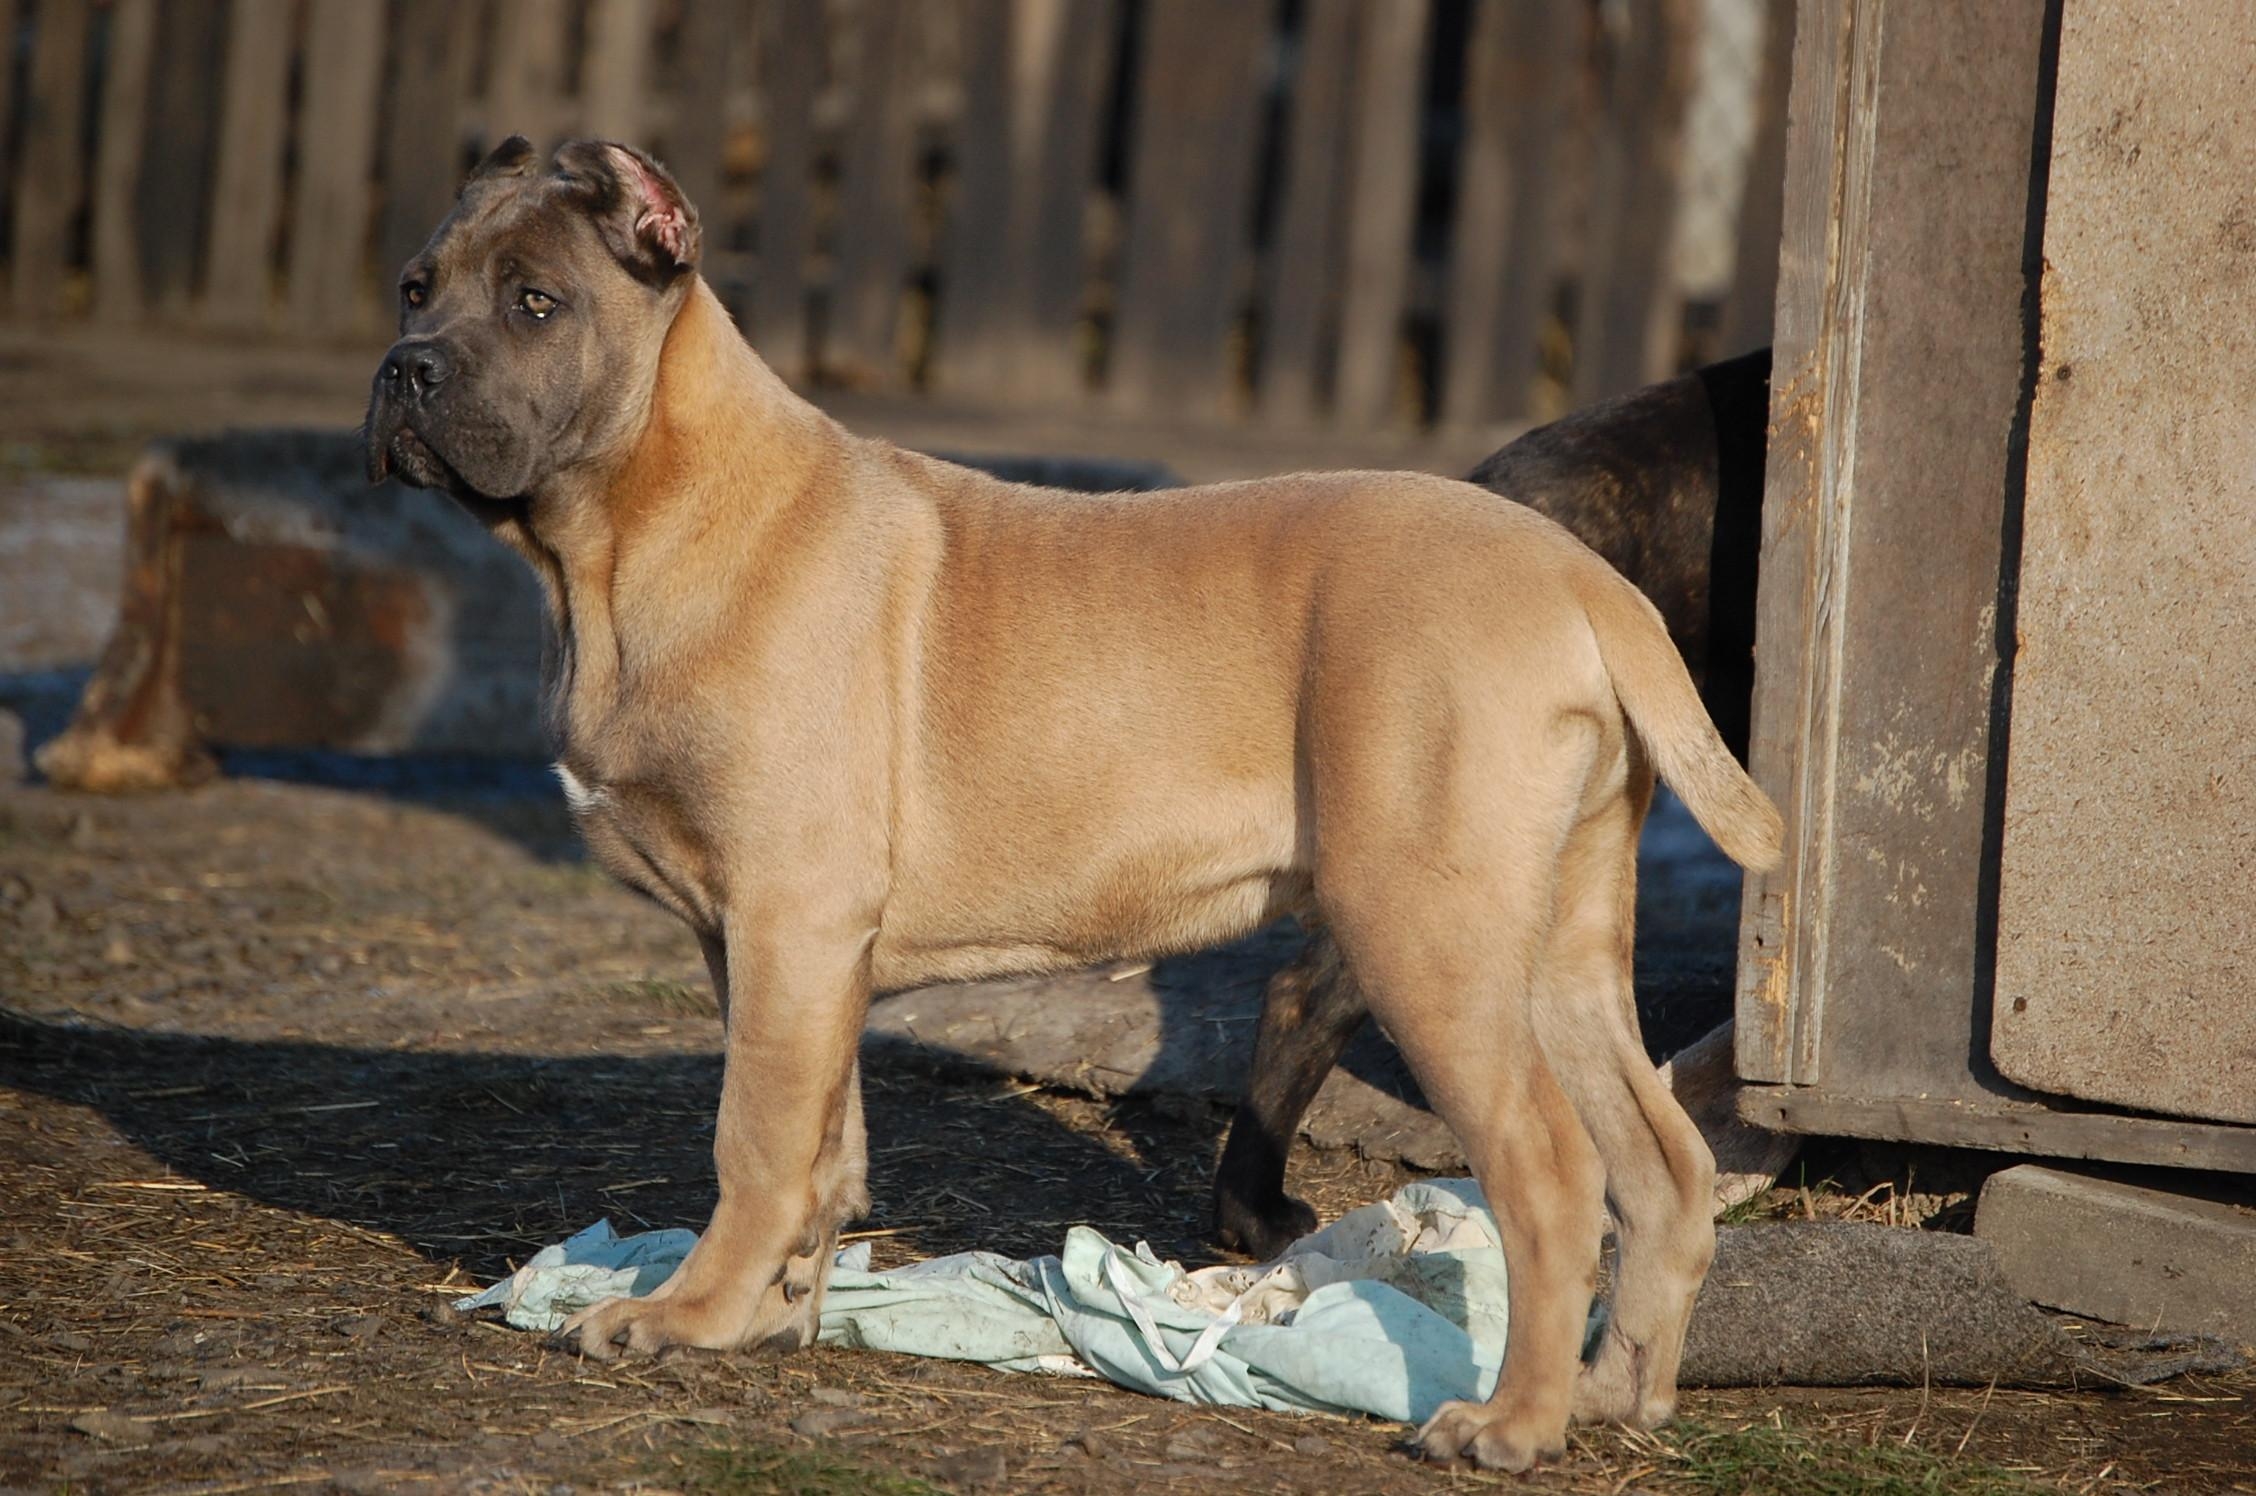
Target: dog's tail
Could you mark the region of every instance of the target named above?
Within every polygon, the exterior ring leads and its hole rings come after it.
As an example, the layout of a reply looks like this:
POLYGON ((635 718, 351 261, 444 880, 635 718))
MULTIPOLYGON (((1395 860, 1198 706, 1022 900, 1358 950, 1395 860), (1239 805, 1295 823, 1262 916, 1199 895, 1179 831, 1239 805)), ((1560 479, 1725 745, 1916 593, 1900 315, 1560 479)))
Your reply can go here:
POLYGON ((1782 824, 1778 811, 1729 753, 1705 708, 1655 606, 1634 586, 1600 561, 1577 576, 1574 586, 1592 627, 1602 659, 1627 718, 1644 743, 1660 777, 1678 794, 1704 829, 1735 863, 1758 872, 1776 867, 1782 854, 1782 824))

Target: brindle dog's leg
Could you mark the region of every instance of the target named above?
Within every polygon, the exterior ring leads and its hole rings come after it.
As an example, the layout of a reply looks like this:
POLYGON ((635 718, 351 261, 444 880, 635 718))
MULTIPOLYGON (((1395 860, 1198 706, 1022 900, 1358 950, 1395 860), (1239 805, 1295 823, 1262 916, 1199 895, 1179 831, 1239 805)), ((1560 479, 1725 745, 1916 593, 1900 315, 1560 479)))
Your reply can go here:
POLYGON ((814 936, 823 924, 764 910, 755 931, 727 941, 722 999, 727 1018, 726 1058, 715 1146, 720 1195, 707 1230, 666 1286, 646 1299, 609 1299, 572 1317, 561 1335, 591 1358, 655 1353, 669 1346, 795 1348, 813 1337, 839 1225, 866 1207, 866 1157, 855 1059, 869 992, 866 940, 842 931, 837 939, 814 936))
POLYGON ((1284 1192, 1285 1166, 1300 1122, 1324 1080, 1368 1014, 1364 1000, 1327 927, 1303 913, 1311 934, 1302 955, 1270 979, 1259 1018, 1251 1075, 1225 1144, 1214 1185, 1214 1230, 1221 1244, 1267 1260, 1318 1225, 1315 1210, 1284 1192))

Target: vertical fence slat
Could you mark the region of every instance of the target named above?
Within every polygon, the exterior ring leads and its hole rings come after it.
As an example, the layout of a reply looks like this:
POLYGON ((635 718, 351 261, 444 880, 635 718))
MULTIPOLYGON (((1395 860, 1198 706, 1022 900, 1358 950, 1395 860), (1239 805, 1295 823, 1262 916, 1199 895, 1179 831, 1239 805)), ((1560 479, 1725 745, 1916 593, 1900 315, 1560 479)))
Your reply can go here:
POLYGON ((39 6, 24 108, 23 135, 15 194, 11 254, 11 304, 16 316, 46 316, 61 311, 69 231, 83 193, 82 138, 90 7, 86 0, 46 0, 39 6))
POLYGON ((1310 425, 1319 417, 1326 346, 1335 327, 1346 220, 1342 163, 1348 156, 1360 0, 1308 0, 1291 93, 1280 208, 1270 253, 1261 360, 1260 407, 1265 417, 1280 424, 1310 425))
POLYGON ((593 0, 587 16, 587 49, 583 72, 584 115, 581 132, 596 138, 626 142, 645 148, 643 103, 649 86, 655 15, 653 0, 593 0))
POLYGON ((1755 85, 1753 133, 1737 225, 1733 280, 1727 296, 1721 330, 1721 353, 1732 354, 1770 343, 1781 246, 1788 100, 1797 7, 1794 0, 1767 0, 1761 71, 1755 85))
POLYGON ((1007 335, 997 376, 999 392, 1015 401, 1057 404, 1078 400, 1086 393, 1087 363, 1081 337, 1089 275, 1087 222, 1101 135, 1120 32, 1116 0, 1017 0, 1012 157, 1018 174, 1007 257, 1010 273, 1001 291, 1007 335))
MULTIPOLYGON (((727 103, 731 86, 745 59, 745 41, 752 17, 743 0, 701 0, 684 11, 678 43, 680 81, 672 120, 662 144, 664 161, 691 202, 707 215, 718 214, 721 204, 723 147, 728 133, 727 103)), ((718 235, 708 228, 707 246, 719 248, 718 235)))
POLYGON ((136 190, 142 165, 149 74, 157 26, 156 0, 116 0, 110 19, 92 202, 92 247, 94 306, 98 319, 115 323, 131 322, 143 311, 136 226, 136 190))
POLYGON ((1271 7, 1249 2, 1215 6, 1200 0, 1148 0, 1135 107, 1126 247, 1112 342, 1108 397, 1118 408, 1218 415, 1226 408, 1228 370, 1226 345, 1246 255, 1259 116, 1259 72, 1270 36, 1271 7))
POLYGON ((0 37, 7 40, 0 47, 0 161, 6 161, 14 103, 14 47, 19 17, 18 0, 0 0, 0 37))
POLYGON ((1682 312, 1669 266, 1686 111, 1693 83, 1698 7, 1694 0, 1627 0, 1626 23, 1608 78, 1594 162, 1590 232, 1575 341, 1573 388, 1578 405, 1616 394, 1673 373, 1674 335, 1682 312))
POLYGON ((1419 127, 1423 109, 1423 73, 1430 8, 1428 0, 1394 0, 1365 10, 1354 144, 1353 184, 1342 297, 1335 414, 1342 422, 1364 426, 1382 425, 1392 413, 1397 391, 1419 169, 1419 127))
POLYGON ((230 16, 203 312, 206 319, 217 326, 249 330, 265 324, 271 295, 275 238, 280 207, 286 127, 288 70, 295 8, 272 0, 234 0, 230 16))
POLYGON ((305 104, 299 130, 301 164, 290 257, 289 304, 293 329, 306 335, 330 335, 354 330, 365 302, 374 133, 384 37, 384 8, 357 0, 312 0, 305 60, 305 104))
POLYGON ((787 379, 800 379, 810 371, 812 353, 807 304, 807 276, 813 241, 814 98, 824 73, 826 46, 825 8, 820 0, 770 0, 763 6, 760 58, 766 151, 760 177, 752 324, 754 342, 768 362, 787 379))
POLYGON ((389 278, 418 250, 451 207, 464 170, 463 108, 470 93, 477 7, 462 0, 401 0, 393 33, 395 53, 394 81, 383 148, 384 196, 378 239, 377 275, 389 278))
POLYGON ((821 357, 825 368, 860 386, 875 387, 897 382, 899 320, 909 254, 909 220, 913 182, 913 114, 917 53, 915 0, 863 0, 859 22, 858 64, 842 159, 833 260, 835 267, 821 357))
MULTIPOLYGON (((161 0, 146 112, 147 118, 136 203, 142 288, 150 308, 164 316, 185 316, 195 295, 211 205, 212 167, 226 17, 221 0, 161 0)), ((283 10, 286 14, 268 24, 287 24, 286 0, 262 0, 267 11, 283 10)))
POLYGON ((1582 33, 1580 14, 1551 0, 1483 0, 1476 13, 1466 85, 1467 136, 1460 161, 1456 215, 1451 234, 1441 411, 1444 424, 1466 429, 1529 413, 1541 330, 1552 292, 1558 221, 1555 164, 1582 33))
POLYGON ((962 109, 955 128, 953 177, 948 192, 939 293, 942 302, 933 375, 939 387, 979 391, 993 389, 1005 341, 1015 333, 1001 301, 1013 267, 1007 266, 1014 205, 1027 175, 1013 118, 1016 101, 1012 87, 1017 51, 1027 42, 1016 23, 1017 0, 965 0, 960 9, 962 109))
POLYGON ((512 134, 522 134, 544 153, 559 143, 564 125, 563 97, 566 71, 567 13, 563 0, 496 0, 493 32, 495 40, 485 117, 489 147, 512 134))

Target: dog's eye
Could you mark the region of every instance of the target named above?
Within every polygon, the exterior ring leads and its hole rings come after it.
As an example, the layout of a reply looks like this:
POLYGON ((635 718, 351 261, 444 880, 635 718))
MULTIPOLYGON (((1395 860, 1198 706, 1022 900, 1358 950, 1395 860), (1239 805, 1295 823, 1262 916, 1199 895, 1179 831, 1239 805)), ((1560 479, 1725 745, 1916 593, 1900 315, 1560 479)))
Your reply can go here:
POLYGON ((411 309, 422 307, 427 299, 427 287, 421 281, 409 281, 401 283, 400 292, 404 304, 411 309))
POLYGON ((546 319, 553 311, 557 305, 556 299, 536 289, 527 289, 521 293, 518 304, 528 314, 537 320, 546 319))

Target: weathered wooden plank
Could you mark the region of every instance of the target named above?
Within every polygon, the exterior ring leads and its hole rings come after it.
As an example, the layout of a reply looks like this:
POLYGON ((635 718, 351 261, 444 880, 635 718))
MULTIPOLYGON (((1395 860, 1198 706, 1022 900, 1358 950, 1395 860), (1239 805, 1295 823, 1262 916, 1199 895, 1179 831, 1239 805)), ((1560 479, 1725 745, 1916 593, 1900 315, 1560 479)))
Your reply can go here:
POLYGON ((451 206, 465 171, 464 108, 470 93, 478 7, 458 0, 400 0, 392 30, 393 80, 382 152, 383 205, 378 235, 376 275, 393 276, 422 245, 451 206))
POLYGON ((8 66, 0 66, 0 153, 4 153, 9 143, 10 127, 14 119, 15 49, 19 19, 18 0, 0 0, 0 36, 8 39, 5 51, 8 66))
MULTIPOLYGON (((235 0, 230 14, 203 314, 214 325, 247 329, 264 325, 270 311, 286 137, 288 72, 296 7, 285 0, 235 0)), ((417 6, 408 0, 408 16, 417 6)))
MULTIPOLYGON (((183 317, 190 311, 203 271, 203 255, 211 220, 213 168, 228 17, 222 0, 162 0, 149 84, 143 153, 136 198, 142 289, 149 307, 167 317, 183 317)), ((277 24, 288 25, 287 6, 267 0, 267 9, 284 12, 277 24)))
POLYGON ((1057 404, 1076 400, 1086 392, 1088 368, 1081 336, 1089 282, 1087 221, 1120 29, 1117 0, 1017 0, 1014 31, 1013 196, 1011 230, 1005 256, 1011 273, 1000 290, 1000 360, 994 388, 999 396, 1021 402, 1057 404))
POLYGON ((1352 190, 1341 313, 1335 415, 1343 423, 1368 427, 1386 423, 1400 401, 1404 318, 1419 173, 1419 127, 1423 114, 1423 74, 1430 10, 1429 0, 1394 0, 1387 5, 1366 7, 1362 14, 1352 190))
POLYGON ((308 83, 299 129, 300 165, 291 248, 288 299, 292 331, 310 337, 354 331, 369 304, 368 256, 376 107, 383 57, 383 9, 349 0, 311 0, 304 69, 308 83))
POLYGON ((1578 404, 1625 391, 1671 373, 1682 309, 1670 269, 1685 116, 1693 86, 1699 10, 1693 0, 1626 0, 1606 82, 1592 171, 1591 229, 1586 249, 1574 347, 1574 392, 1578 404))
POLYGON ((1737 1101, 1740 1118, 1757 1126, 1792 1133, 1930 1143, 2056 1157, 2256 1174, 2256 1128, 2059 1109, 2000 1097, 1959 1098, 1865 1094, 1825 1087, 1755 1085, 1742 1088, 1737 1101))
POLYGON ((586 19, 587 37, 582 86, 584 106, 580 129, 585 135, 648 147, 644 138, 644 101, 648 97, 656 15, 655 0, 591 0, 586 19))
POLYGON ((1263 419, 1285 425, 1310 425, 1319 418, 1337 323, 1340 271, 1344 256, 1347 199, 1342 162, 1348 158, 1360 0, 1310 0, 1303 12, 1293 72, 1275 239, 1267 258, 1258 400, 1263 419))
POLYGON ((11 309, 16 316, 50 316, 62 310, 70 227, 85 189, 82 161, 83 105, 87 67, 90 6, 86 0, 45 0, 39 5, 24 104, 10 256, 11 309))
POLYGON ((1112 341, 1107 397, 1117 408, 1215 416, 1223 413, 1230 395, 1227 336, 1237 313, 1251 225, 1251 190, 1259 113, 1258 77, 1271 31, 1270 7, 1254 4, 1214 6, 1195 0, 1151 0, 1145 7, 1142 57, 1136 87, 1125 256, 1112 341))
POLYGON ((1753 132, 1738 217, 1733 279, 1726 298, 1721 327, 1722 351, 1733 354, 1770 343, 1777 286, 1784 197, 1784 167, 1796 13, 1795 0, 1767 0, 1761 70, 1756 85, 1753 132))
POLYGON ((1012 114, 1022 108, 1012 86, 1019 69, 1018 48, 1025 44, 1017 24, 1018 0, 965 0, 959 9, 962 106, 955 129, 942 243, 934 382, 939 388, 983 392, 994 387, 1013 319, 1003 303, 1013 266, 1008 264, 1013 206, 1026 175, 1015 148, 1018 142, 1012 114))
POLYGON ((136 229, 136 189, 142 164, 148 80, 157 27, 155 0, 117 0, 110 15, 92 202, 92 249, 95 315, 102 321, 129 322, 141 316, 143 306, 136 229))
POLYGON ((1929 13, 1918 26, 1882 26, 1883 0, 1807 0, 1797 36, 1761 571, 1753 769, 1787 814, 1786 865, 1750 880, 1741 940, 1739 1065, 1749 1078, 1818 1081, 1842 1095, 1980 1097, 2006 1090, 1981 1057, 1988 1026, 1982 948, 1985 844, 1996 812, 1989 771, 2001 550, 2036 262, 2026 243, 2046 0, 2011 0, 1929 13))
POLYGON ((494 25, 495 44, 484 114, 488 147, 513 134, 522 134, 544 152, 559 144, 565 130, 566 41, 570 33, 565 0, 495 0, 494 25))
POLYGON ((1558 248, 1557 156, 1584 31, 1582 15, 1547 0, 1484 0, 1475 13, 1465 106, 1467 133, 1458 171, 1458 206, 1452 234, 1443 340, 1442 421, 1455 427, 1477 427, 1528 414, 1542 325, 1551 305, 1558 248))
POLYGON ((2256 854, 2256 564, 2256 429, 2256 331, 2247 316, 2256 227, 2248 186, 2256 177, 2256 11, 2202 0, 2151 0, 2134 8, 2070 5, 2063 15, 2043 240, 2042 373, 2034 388, 2011 660, 2011 722, 1999 886, 1995 1011, 1988 1049, 2005 1075, 2043 1091, 2188 1116, 2256 1124, 2256 1018, 2247 965, 2256 854))
POLYGON ((837 224, 833 236, 834 275, 820 360, 827 372, 860 388, 881 388, 900 381, 900 321, 910 255, 910 214, 914 184, 915 81, 920 71, 919 20, 913 0, 864 0, 860 8, 852 107, 842 151, 837 224))
POLYGON ((752 300, 752 337, 765 359, 787 379, 800 379, 811 371, 812 354, 807 303, 807 278, 813 246, 814 96, 824 77, 827 49, 825 9, 820 0, 770 0, 762 8, 760 60, 766 153, 760 175, 756 229, 757 262, 752 300))

